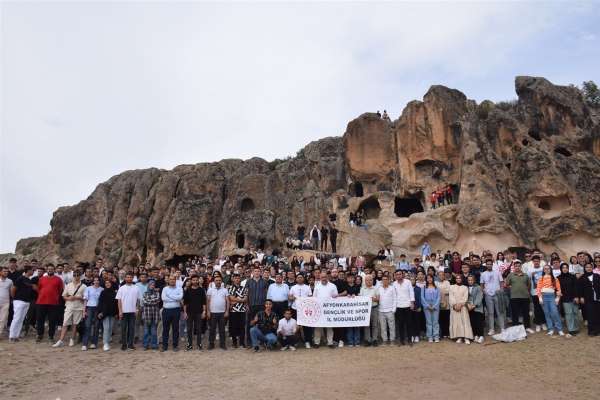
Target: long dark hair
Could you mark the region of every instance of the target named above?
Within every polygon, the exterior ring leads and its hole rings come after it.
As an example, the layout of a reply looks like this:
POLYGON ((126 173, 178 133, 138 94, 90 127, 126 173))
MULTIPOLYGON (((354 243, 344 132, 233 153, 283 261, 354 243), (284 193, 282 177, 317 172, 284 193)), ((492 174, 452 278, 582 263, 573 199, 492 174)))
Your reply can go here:
POLYGON ((552 271, 552 267, 549 265, 545 265, 543 268, 542 278, 541 279, 546 275, 546 271, 545 273, 546 268, 549 268, 550 271, 549 274, 551 278, 552 285, 555 289, 556 288, 556 284, 554 275, 552 271))

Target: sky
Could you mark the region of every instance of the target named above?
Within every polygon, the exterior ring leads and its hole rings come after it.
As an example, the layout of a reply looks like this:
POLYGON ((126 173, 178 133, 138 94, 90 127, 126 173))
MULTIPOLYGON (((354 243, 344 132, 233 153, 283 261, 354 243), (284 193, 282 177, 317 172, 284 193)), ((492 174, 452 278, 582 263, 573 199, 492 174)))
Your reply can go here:
POLYGON ((431 85, 440 84, 460 90, 473 100, 514 100, 514 76, 521 75, 543 76, 558 84, 579 84, 586 79, 600 82, 600 2, 569 2, 387 3, 241 3, 109 2, 101 3, 1 2, 0 12, 0 253, 13 251, 19 238, 46 235, 53 210, 86 199, 98 184, 125 170, 153 167, 169 169, 177 165, 258 156, 269 160, 293 155, 306 144, 322 137, 343 135, 348 122, 364 112, 387 109, 392 119, 398 118, 408 101, 421 99, 431 85))

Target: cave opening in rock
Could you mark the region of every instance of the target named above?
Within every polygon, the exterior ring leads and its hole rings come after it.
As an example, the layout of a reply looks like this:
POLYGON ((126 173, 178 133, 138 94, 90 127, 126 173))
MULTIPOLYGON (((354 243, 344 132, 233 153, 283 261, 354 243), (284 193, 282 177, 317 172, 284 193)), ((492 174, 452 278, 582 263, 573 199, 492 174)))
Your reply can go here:
POLYGON ((552 218, 560 215, 564 212, 570 209, 572 204, 570 198, 566 195, 562 195, 558 196, 543 196, 535 198, 534 204, 537 205, 538 210, 541 212, 542 217, 547 218, 552 218))
POLYGON ((244 248, 245 240, 245 236, 243 232, 239 230, 236 233, 236 244, 238 248, 244 248))
POLYGON ((525 258, 525 254, 530 252, 529 248, 517 246, 511 246, 513 247, 508 247, 508 251, 516 255, 516 258, 520 260, 524 260, 525 258))
POLYGON ((554 149, 555 153, 560 154, 566 157, 571 157, 572 155, 572 154, 568 149, 559 146, 554 149))
POLYGON ((352 184, 351 182, 349 189, 349 193, 354 197, 363 197, 364 193, 363 186, 361 182, 353 182, 352 184))
POLYGON ((369 197, 361 202, 358 208, 359 211, 362 210, 364 214, 364 217, 366 220, 371 219, 378 219, 381 209, 378 199, 374 197, 369 197))
POLYGON ((261 250, 264 250, 266 245, 266 239, 264 238, 259 238, 257 247, 261 250))
POLYGON ((255 205, 252 199, 250 198, 244 198, 241 203, 241 211, 243 212, 247 212, 253 210, 255 207, 255 205))
POLYGON ((538 206, 540 209, 548 211, 551 210, 551 206, 549 202, 546 200, 541 200, 538 204, 538 206))
POLYGON ((422 202, 416 197, 395 197, 394 204, 394 213, 399 217, 408 217, 413 214, 423 212, 424 210, 422 202))
POLYGON ((192 259, 198 255, 195 255, 185 254, 181 255, 175 254, 171 259, 165 260, 165 264, 168 266, 177 266, 181 263, 185 264, 188 260, 192 259))

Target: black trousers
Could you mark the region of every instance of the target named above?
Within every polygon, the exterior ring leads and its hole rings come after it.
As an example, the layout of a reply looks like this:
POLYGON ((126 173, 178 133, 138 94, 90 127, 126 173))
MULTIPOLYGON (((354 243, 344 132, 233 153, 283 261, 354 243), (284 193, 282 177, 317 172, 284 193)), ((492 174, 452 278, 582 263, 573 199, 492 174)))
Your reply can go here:
POLYGON ((209 344, 211 347, 215 345, 216 331, 218 327, 219 333, 220 347, 225 348, 226 337, 225 336, 225 322, 224 313, 211 313, 209 335, 209 344))
POLYGON ((327 251, 328 243, 328 237, 324 235, 321 241, 321 251, 327 251))
POLYGON ((135 311, 130 313, 123 313, 123 317, 120 322, 121 328, 121 344, 122 348, 126 347, 127 348, 133 348, 135 332, 135 325, 136 315, 135 311))
POLYGON ((56 328, 58 321, 58 315, 60 310, 59 305, 37 305, 36 308, 37 318, 36 325, 37 335, 40 339, 44 334, 44 327, 46 319, 48 320, 48 335, 50 339, 53 339, 55 334, 56 328))
POLYGON ((341 342, 346 341, 346 328, 342 327, 338 328, 333 328, 333 340, 336 342, 343 341, 341 342))
POLYGON ((412 324, 411 311, 409 307, 404 308, 396 308, 395 315, 396 337, 399 338, 400 342, 404 344, 406 338, 410 338, 411 334, 413 331, 412 324))
POLYGON ((474 311, 476 310, 472 310, 470 311, 469 312, 469 317, 474 336, 484 336, 484 314, 479 312, 474 311))
POLYGON ((546 322, 545 317, 542 306, 539 303, 539 298, 536 296, 531 296, 533 302, 534 314, 534 324, 538 325, 542 325, 546 322))
POLYGON ((246 312, 229 312, 229 333, 234 342, 235 343, 239 338, 239 343, 241 346, 245 346, 245 332, 246 312))
POLYGON ((279 336, 279 340, 281 344, 282 347, 289 346, 296 346, 294 345, 298 342, 298 338, 296 335, 292 335, 290 336, 279 336))
POLYGON ((530 317, 529 313, 530 307, 530 298, 515 298, 510 300, 510 304, 512 319, 512 325, 514 326, 519 324, 519 318, 522 317, 523 319, 523 324, 526 329, 530 327, 530 317))
POLYGON ((195 333, 196 335, 197 345, 200 346, 202 345, 202 313, 198 313, 194 314, 188 314, 186 323, 187 325, 187 332, 188 346, 193 346, 193 338, 195 333))
POLYGON ((331 245, 332 253, 336 253, 336 246, 337 236, 332 236, 331 235, 330 240, 331 245))
POLYGON ((411 330, 410 335, 413 336, 420 336, 420 332, 425 332, 425 320, 423 311, 412 311, 410 312, 411 318, 411 330))
POLYGON ((440 310, 439 316, 440 334, 441 337, 449 337, 450 310, 440 310))
POLYGON ((591 301, 588 299, 586 299, 585 306, 587 316, 588 326, 588 334, 594 336, 600 335, 600 301, 591 301))

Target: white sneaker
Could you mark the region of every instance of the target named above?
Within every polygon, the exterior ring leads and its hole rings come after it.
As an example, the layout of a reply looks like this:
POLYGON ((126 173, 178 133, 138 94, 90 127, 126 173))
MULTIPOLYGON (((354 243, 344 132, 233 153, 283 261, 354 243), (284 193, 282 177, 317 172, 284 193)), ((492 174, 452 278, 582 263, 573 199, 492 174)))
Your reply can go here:
POLYGON ((295 351, 296 349, 296 347, 294 346, 289 346, 289 348, 291 351, 295 351))
POLYGON ((457 345, 458 344, 464 343, 463 342, 462 338, 458 338, 456 341, 457 345))
POLYGON ((344 343, 341 339, 338 343, 338 347, 340 348, 344 347, 344 343))
POLYGON ((465 344, 470 345, 471 343, 469 339, 465 339, 465 344))
POLYGON ((564 336, 567 338, 572 338, 572 335, 569 333, 568 333, 564 336))
POLYGON ((563 331, 558 331, 559 336, 565 336, 565 335, 563 331))
POLYGON ((110 349, 110 345, 108 344, 104 344, 103 347, 103 351, 109 351, 110 349))
POLYGON ((546 324, 543 324, 542 327, 543 330, 547 330, 548 329, 546 324))
POLYGON ((530 329, 532 328, 527 328, 526 331, 531 334, 534 334, 534 330, 530 329))
POLYGON ((540 325, 536 325, 535 332, 538 333, 542 330, 541 329, 540 325))
POLYGON ((433 339, 431 338, 429 338, 428 341, 428 343, 433 343, 433 339))
POLYGON ((493 329, 488 331, 488 336, 492 336, 496 333, 495 332, 493 329))
POLYGON ((439 338, 435 338, 437 339, 434 339, 435 344, 436 343, 440 343, 440 339, 439 338))
POLYGON ((74 340, 72 337, 69 341, 69 347, 73 347, 75 344, 74 340))
POLYGON ((57 348, 62 347, 64 346, 64 342, 62 340, 58 340, 55 344, 52 345, 53 348, 57 348))
POLYGON ((419 337, 417 336, 415 336, 413 342, 415 343, 419 343, 419 337))
POLYGON ((83 345, 81 348, 82 351, 87 351, 88 347, 87 349, 87 346, 83 345))
POLYGON ((353 344, 349 344, 349 345, 346 346, 352 348, 355 346, 353 344))
POLYGON ((282 351, 286 351, 289 347, 290 346, 285 346, 280 349, 282 351))
POLYGON ((89 349, 96 349, 96 345, 95 344, 91 344, 89 347, 89 349))
POLYGON ((548 331, 547 334, 549 336, 553 336, 554 332, 552 331, 548 331))
POLYGON ((483 344, 485 339, 484 338, 483 336, 480 336, 478 341, 476 341, 480 344, 483 344))
POLYGON ((309 342, 305 342, 305 348, 307 349, 311 349, 311 346, 309 342))

